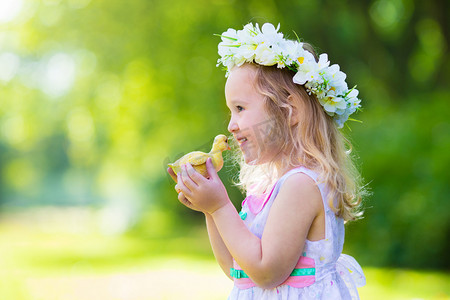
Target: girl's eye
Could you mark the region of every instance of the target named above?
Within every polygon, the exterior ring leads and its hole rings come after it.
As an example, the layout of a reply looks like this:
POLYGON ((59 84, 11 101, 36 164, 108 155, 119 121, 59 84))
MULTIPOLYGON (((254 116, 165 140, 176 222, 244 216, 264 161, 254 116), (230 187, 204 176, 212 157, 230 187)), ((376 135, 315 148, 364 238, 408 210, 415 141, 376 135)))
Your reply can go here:
POLYGON ((245 109, 243 107, 238 105, 237 107, 236 105, 237 110, 240 112, 245 109))

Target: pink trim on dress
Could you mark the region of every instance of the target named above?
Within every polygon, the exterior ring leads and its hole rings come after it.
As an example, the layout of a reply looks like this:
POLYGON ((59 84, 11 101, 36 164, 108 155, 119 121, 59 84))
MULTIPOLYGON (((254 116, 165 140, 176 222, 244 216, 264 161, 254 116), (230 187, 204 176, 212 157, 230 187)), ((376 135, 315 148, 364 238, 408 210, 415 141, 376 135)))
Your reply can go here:
POLYGON ((272 194, 276 185, 274 185, 270 193, 268 195, 267 193, 261 194, 251 194, 247 195, 247 196, 242 203, 242 207, 246 201, 250 211, 255 215, 257 215, 264 207, 271 197, 272 194))

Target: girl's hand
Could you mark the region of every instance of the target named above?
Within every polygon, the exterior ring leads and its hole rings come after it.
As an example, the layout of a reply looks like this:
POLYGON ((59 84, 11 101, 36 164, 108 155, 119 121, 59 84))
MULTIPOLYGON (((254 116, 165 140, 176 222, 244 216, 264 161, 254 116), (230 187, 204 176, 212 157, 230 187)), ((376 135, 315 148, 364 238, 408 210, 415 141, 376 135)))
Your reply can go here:
POLYGON ((210 158, 206 162, 206 167, 209 175, 209 179, 205 178, 194 169, 189 163, 183 166, 177 177, 178 182, 177 185, 178 189, 184 194, 191 205, 199 209, 205 213, 212 214, 217 210, 230 202, 227 192, 214 167, 210 158))
POLYGON ((177 176, 174 172, 172 168, 169 167, 168 166, 167 171, 171 177, 175 182, 176 184, 177 182, 177 176))
MULTIPOLYGON (((195 207, 185 196, 178 187, 178 185, 175 185, 175 189, 178 194, 178 199, 181 203, 189 208, 193 209, 191 210, 201 211, 201 210, 195 207)), ((177 183, 177 176, 171 168, 169 167, 167 170, 167 171, 173 180, 177 183)))

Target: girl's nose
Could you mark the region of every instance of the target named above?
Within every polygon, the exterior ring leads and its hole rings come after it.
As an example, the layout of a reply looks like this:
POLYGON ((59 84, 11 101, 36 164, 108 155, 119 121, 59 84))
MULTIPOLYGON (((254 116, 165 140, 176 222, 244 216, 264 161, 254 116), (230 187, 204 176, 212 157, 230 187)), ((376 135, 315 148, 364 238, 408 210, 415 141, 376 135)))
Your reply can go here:
POLYGON ((233 118, 230 118, 229 125, 228 123, 228 128, 227 128, 230 133, 231 133, 235 132, 239 130, 239 127, 237 123, 235 122, 233 118))

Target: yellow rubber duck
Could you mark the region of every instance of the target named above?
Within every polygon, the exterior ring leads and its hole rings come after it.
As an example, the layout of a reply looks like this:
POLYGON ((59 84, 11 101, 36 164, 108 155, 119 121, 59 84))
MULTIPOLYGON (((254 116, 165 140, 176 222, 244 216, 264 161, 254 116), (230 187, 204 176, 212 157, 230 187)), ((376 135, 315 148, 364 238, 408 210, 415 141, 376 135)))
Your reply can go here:
POLYGON ((209 153, 205 153, 200 151, 194 151, 187 154, 182 157, 173 163, 169 163, 168 165, 174 172, 176 175, 181 170, 181 166, 189 163, 193 166, 196 171, 205 177, 209 176, 206 167, 206 162, 208 158, 211 158, 214 167, 217 172, 223 167, 223 161, 222 152, 226 150, 230 150, 227 137, 222 134, 215 137, 211 151, 209 153))

